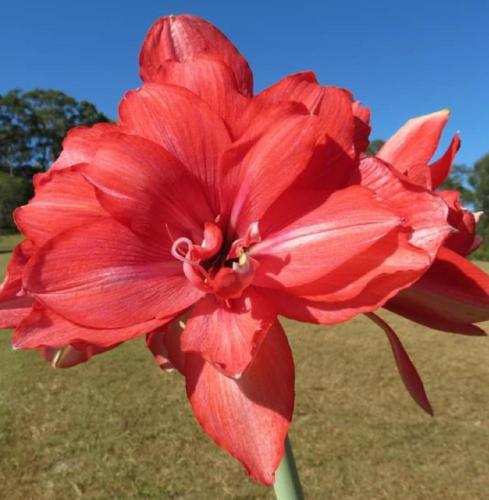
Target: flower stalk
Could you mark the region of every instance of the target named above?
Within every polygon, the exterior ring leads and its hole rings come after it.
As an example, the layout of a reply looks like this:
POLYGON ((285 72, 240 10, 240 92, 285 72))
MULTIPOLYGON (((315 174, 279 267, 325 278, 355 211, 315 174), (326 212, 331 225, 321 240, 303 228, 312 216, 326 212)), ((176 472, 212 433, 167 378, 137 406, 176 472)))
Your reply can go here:
POLYGON ((285 452, 279 467, 276 473, 276 480, 274 486, 275 493, 278 500, 304 500, 304 496, 302 488, 294 457, 291 443, 287 435, 285 442, 285 452))

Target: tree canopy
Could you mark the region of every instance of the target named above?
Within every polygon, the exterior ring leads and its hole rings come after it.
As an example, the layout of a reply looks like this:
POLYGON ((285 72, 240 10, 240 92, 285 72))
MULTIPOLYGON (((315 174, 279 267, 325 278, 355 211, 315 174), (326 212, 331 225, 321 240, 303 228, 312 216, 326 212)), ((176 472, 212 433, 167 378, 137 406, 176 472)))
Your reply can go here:
POLYGON ((45 171, 61 151, 62 140, 70 128, 80 125, 91 125, 98 122, 106 122, 110 120, 92 104, 85 100, 79 101, 68 95, 58 90, 48 89, 36 89, 24 92, 18 89, 14 89, 0 96, 0 167, 12 174, 16 168, 27 167, 45 171))

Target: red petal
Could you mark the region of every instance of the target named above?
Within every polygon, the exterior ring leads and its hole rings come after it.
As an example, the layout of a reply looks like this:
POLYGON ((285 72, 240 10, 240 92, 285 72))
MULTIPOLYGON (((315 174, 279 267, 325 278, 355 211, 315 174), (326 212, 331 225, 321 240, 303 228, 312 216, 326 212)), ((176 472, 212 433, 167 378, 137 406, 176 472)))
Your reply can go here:
POLYGON ((180 318, 172 321, 157 331, 150 333, 147 337, 147 345, 155 357, 157 363, 164 371, 174 367, 183 375, 185 368, 185 355, 181 349, 181 340, 184 324, 180 318))
POLYGON ((203 428, 216 443, 241 462, 251 476, 256 480, 268 486, 273 484, 275 472, 284 453, 284 443, 293 411, 294 395, 294 366, 292 356, 285 334, 277 321, 267 334, 253 363, 239 380, 231 379, 195 354, 187 354, 185 370, 187 381, 187 391, 195 416, 203 428))
POLYGON ((475 215, 471 212, 464 209, 460 201, 460 192, 445 190, 438 193, 448 206, 449 210, 448 223, 457 230, 444 241, 444 246, 463 256, 470 254, 477 247, 476 220, 475 215))
POLYGON ((297 113, 297 108, 288 106, 282 117, 269 126, 257 142, 249 141, 246 136, 232 149, 246 153, 242 155, 228 153, 223 160, 223 203, 227 203, 231 226, 236 229, 239 235, 244 235, 251 224, 259 220, 267 209, 300 174, 309 163, 319 138, 317 127, 317 119, 311 116, 297 113), (232 202, 232 207, 228 206, 232 202))
POLYGON ((473 324, 489 320, 489 276, 475 265, 447 248, 442 247, 435 262, 419 281, 387 303, 386 308, 407 318, 435 329, 456 333, 472 335, 484 335, 483 331, 473 324))
POLYGON ((169 232, 175 236, 191 235, 197 238, 202 237, 202 229, 207 221, 213 221, 215 216, 211 210, 205 196, 203 188, 192 174, 172 155, 156 144, 143 138, 124 134, 113 134, 106 137, 93 159, 92 164, 79 167, 79 171, 97 188, 97 197, 101 205, 115 218, 137 233, 159 235, 169 237, 169 232))
POLYGON ((25 296, 16 297, 0 301, 0 328, 14 328, 30 313, 33 301, 31 297, 24 295, 25 296))
POLYGON ((88 346, 76 348, 72 346, 67 346, 61 349, 59 349, 48 347, 40 347, 38 350, 42 357, 54 367, 52 368, 69 368, 88 361, 92 356, 106 352, 109 349, 102 349, 95 346, 87 345, 88 346))
POLYGON ((168 248, 152 235, 146 238, 139 237, 124 226, 110 219, 103 219, 87 226, 67 231, 51 240, 38 251, 29 262, 24 279, 25 288, 47 306, 71 321, 86 326, 97 328, 122 328, 153 319, 172 316, 198 300, 203 295, 183 276, 181 263, 169 255, 168 248))
MULTIPOLYGON (((81 126, 76 127, 70 130, 63 141, 63 149, 58 159, 52 165, 49 170, 48 175, 51 171, 61 169, 81 163, 90 162, 98 147, 99 143, 103 142, 103 137, 108 133, 118 132, 118 128, 116 124, 100 123, 91 127, 81 126)), ((44 182, 45 175, 43 175, 39 178, 44 182)))
POLYGON ((14 328, 27 316, 30 311, 32 304, 32 298, 26 295, 23 289, 22 282, 24 270, 27 263, 33 252, 33 244, 30 240, 25 240, 15 247, 11 260, 7 268, 6 275, 4 280, 0 287, 0 328, 14 328))
POLYGON ((97 200, 94 188, 77 172, 76 167, 67 167, 61 170, 50 170, 46 175, 42 183, 37 186, 35 195, 28 204, 17 209, 14 214, 15 221, 20 230, 39 247, 53 237, 69 229, 96 221, 108 215, 97 200))
POLYGON ((429 414, 433 416, 433 410, 426 394, 423 383, 415 367, 397 336, 390 326, 377 315, 373 313, 369 313, 365 315, 379 326, 386 334, 391 346, 395 361, 401 377, 406 388, 411 396, 418 405, 429 414))
POLYGON ((352 106, 353 116, 354 114, 355 134, 355 149, 357 154, 364 153, 367 149, 369 145, 369 136, 371 131, 370 122, 370 108, 362 107, 360 101, 355 101, 352 106))
POLYGON ((200 97, 215 112, 224 120, 230 129, 234 130, 237 123, 245 109, 249 100, 238 91, 234 75, 230 68, 220 61, 208 58, 181 62, 166 62, 160 69, 154 81, 185 87, 200 97))
POLYGON ((87 355, 106 350, 115 346, 120 343, 144 334, 166 323, 168 319, 151 320, 125 328, 101 329, 92 329, 75 324, 67 320, 53 311, 36 303, 33 307, 31 312, 20 324, 15 331, 12 340, 15 349, 28 349, 45 347, 57 350, 62 349, 71 344, 75 347, 81 343, 81 351, 85 351, 87 355), (90 350, 86 351, 87 344, 91 344, 90 350))
POLYGON ((34 246, 32 242, 28 240, 24 240, 15 247, 10 261, 7 268, 5 277, 0 287, 0 301, 13 298, 22 295, 22 278, 25 266, 32 255, 34 250, 34 246))
POLYGON ((431 188, 431 177, 428 164, 437 148, 442 131, 448 120, 449 116, 449 110, 444 110, 416 118, 410 120, 402 127, 383 145, 377 156, 392 165, 401 173, 405 175, 414 183, 431 188))
POLYGON ((360 179, 355 181, 368 188, 387 201, 405 220, 405 225, 413 231, 409 238, 410 243, 426 251, 430 262, 434 259, 441 245, 449 233, 453 230, 447 222, 448 211, 445 203, 429 191, 413 184, 397 172, 389 165, 374 157, 368 157, 361 160, 359 169, 360 179))
POLYGON ((266 334, 276 318, 276 314, 263 297, 252 288, 248 288, 239 299, 230 299, 228 303, 218 302, 214 296, 208 295, 202 299, 193 307, 192 312, 186 324, 182 339, 182 350, 186 352, 195 352, 199 354, 207 361, 215 365, 226 374, 232 377, 239 378, 246 370, 255 357, 266 334))
MULTIPOLYGON (((258 285, 277 288, 292 287, 310 283, 328 274, 347 262, 353 257, 360 254, 378 265, 375 255, 366 251, 402 223, 400 218, 385 205, 379 202, 375 194, 357 185, 334 193, 320 206, 285 227, 273 232, 268 232, 268 228, 261 229, 262 241, 253 246, 250 253, 259 263, 254 282, 258 285)), ((348 279, 352 277, 350 273, 343 276, 348 279)))
POLYGON ((437 189, 445 180, 448 177, 452 164, 461 144, 460 136, 457 132, 453 138, 445 154, 431 165, 431 183, 433 189, 437 189))
POLYGON ((318 84, 314 74, 310 72, 292 75, 285 78, 262 92, 251 101, 242 119, 243 124, 253 120, 253 116, 270 106, 289 101, 301 102, 313 114, 318 116, 320 120, 321 133, 347 154, 354 155, 355 123, 352 106, 353 102, 349 93, 340 88, 332 87, 323 87, 318 84))
POLYGON ((223 152, 230 144, 230 136, 221 118, 216 114, 197 96, 184 88, 170 85, 146 84, 138 90, 127 93, 121 103, 119 112, 124 130, 130 134, 138 135, 157 143, 182 162, 193 175, 201 182, 214 209, 217 209, 218 162, 223 152))
POLYGON ((164 67, 168 62, 182 62, 191 61, 201 56, 211 56, 221 61, 232 69, 239 91, 246 96, 251 96, 253 92, 253 77, 247 62, 225 35, 210 23, 198 17, 189 15, 162 17, 152 26, 145 39, 140 55, 141 79, 146 82, 162 82, 160 68, 164 67))

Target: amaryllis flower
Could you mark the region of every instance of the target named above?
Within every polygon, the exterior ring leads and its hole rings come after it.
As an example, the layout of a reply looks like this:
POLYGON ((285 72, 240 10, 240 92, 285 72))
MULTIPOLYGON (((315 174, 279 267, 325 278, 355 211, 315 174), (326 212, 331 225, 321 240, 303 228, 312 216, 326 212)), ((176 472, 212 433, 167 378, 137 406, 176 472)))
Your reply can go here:
MULTIPOLYGON (((16 328, 12 339, 15 348, 36 349, 55 366, 70 367, 132 338, 147 334, 147 343, 162 368, 174 367, 183 374, 193 412, 207 434, 241 462, 254 479, 269 485, 282 456, 294 402, 294 366, 287 339, 277 317, 282 315, 316 323, 334 324, 376 309, 418 280, 431 266, 450 231, 448 205, 427 187, 420 186, 380 159, 361 159, 368 142, 368 112, 346 90, 320 86, 312 73, 292 75, 254 97, 252 93, 252 75, 247 63, 225 36, 210 24, 191 15, 162 18, 151 29, 140 53, 142 88, 127 93, 120 104, 118 123, 71 130, 64 142, 62 153, 48 172, 35 178, 35 198, 15 212, 15 220, 26 239, 16 249, 0 292, 0 326, 16 328)), ((393 331, 386 331, 405 381, 414 369, 393 331)))

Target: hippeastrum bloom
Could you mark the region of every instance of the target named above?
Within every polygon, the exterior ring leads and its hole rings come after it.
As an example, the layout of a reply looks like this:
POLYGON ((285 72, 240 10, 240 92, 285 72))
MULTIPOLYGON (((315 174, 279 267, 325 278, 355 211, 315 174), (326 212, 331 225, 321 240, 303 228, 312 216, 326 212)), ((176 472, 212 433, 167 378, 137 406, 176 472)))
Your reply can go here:
MULTIPOLYGON (((249 65, 225 36, 209 23, 190 15, 158 19, 146 37, 140 58, 143 86, 122 98, 117 123, 72 129, 64 141, 62 153, 48 172, 35 178, 35 198, 15 212, 15 220, 26 239, 16 248, 0 293, 0 326, 15 328, 13 344, 15 348, 36 349, 55 366, 70 367, 130 339, 147 333, 147 343, 162 368, 174 367, 183 374, 193 412, 207 434, 242 463, 254 480, 272 485, 294 409, 294 365, 286 336, 277 318, 281 315, 331 325, 374 310, 414 283, 431 267, 451 230, 448 205, 426 186, 419 186, 385 160, 361 157, 368 144, 368 112, 345 90, 320 86, 312 73, 294 74, 253 97, 249 65)), ((405 381, 416 373, 394 332, 385 329, 405 381)))

